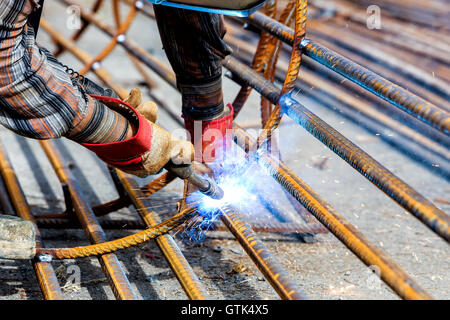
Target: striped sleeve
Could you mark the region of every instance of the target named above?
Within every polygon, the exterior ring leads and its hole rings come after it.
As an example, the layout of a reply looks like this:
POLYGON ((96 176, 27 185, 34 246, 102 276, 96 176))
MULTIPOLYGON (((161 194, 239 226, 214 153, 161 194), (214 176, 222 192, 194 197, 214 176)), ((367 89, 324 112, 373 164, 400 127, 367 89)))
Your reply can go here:
POLYGON ((36 43, 33 28, 27 25, 27 17, 36 7, 35 1, 29 0, 0 0, 0 124, 21 135, 36 139, 45 139, 58 138, 64 136, 73 136, 82 137, 82 142, 100 143, 99 137, 105 136, 97 132, 102 129, 112 141, 116 138, 125 136, 124 131, 128 130, 128 123, 126 119, 85 94, 76 81, 70 78, 65 69, 53 56, 50 52, 36 43), (111 137, 110 132, 116 132, 116 137, 111 137), (87 130, 92 134, 84 134, 87 130))

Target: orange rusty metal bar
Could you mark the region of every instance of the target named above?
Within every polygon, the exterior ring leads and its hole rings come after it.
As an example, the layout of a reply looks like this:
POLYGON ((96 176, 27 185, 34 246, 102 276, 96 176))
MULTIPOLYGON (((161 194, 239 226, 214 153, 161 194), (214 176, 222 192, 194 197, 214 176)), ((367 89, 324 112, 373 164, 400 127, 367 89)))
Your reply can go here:
MULTIPOLYGON (((427 88, 393 69, 377 63, 363 56, 359 55, 356 51, 346 47, 340 46, 339 49, 334 49, 341 55, 362 65, 376 73, 381 74, 387 79, 395 79, 398 85, 406 88, 413 93, 434 104, 438 107, 448 112, 450 111, 450 106, 447 99, 433 91, 427 90, 427 88)), ((332 34, 316 39, 323 45, 331 49, 337 46, 333 41, 341 41, 332 34)), ((230 32, 227 38, 228 42, 236 42, 236 35, 238 31, 242 30, 242 27, 238 27, 234 24, 229 24, 228 28, 230 32)), ((315 72, 324 76, 328 73, 324 73, 320 70, 326 66, 318 65, 315 61, 305 60, 305 67, 313 67, 315 72)), ((254 49, 248 41, 239 40, 245 44, 233 55, 240 56, 242 47, 251 49, 249 51, 253 55, 254 49)), ((310 33, 314 24, 323 23, 321 20, 309 20, 308 32, 310 33)), ((349 84, 345 80, 342 84, 342 92, 346 88, 354 88, 353 83, 349 84)), ((289 54, 291 49, 287 47, 282 47, 282 51, 289 54)), ((280 80, 285 77, 279 74, 281 70, 277 70, 278 74, 277 78, 280 80)), ((233 19, 232 21, 243 23, 243 21, 233 19)), ((450 79, 450 74, 445 77, 450 79)), ((341 23, 345 26, 345 20, 341 23)), ((309 33, 309 39, 313 37, 309 33)), ((368 30, 369 33, 375 30, 368 30)), ((360 29, 365 29, 362 25, 360 29)), ((443 71, 438 74, 442 75, 443 71)), ((438 130, 436 133, 441 134, 438 130)), ((430 69, 430 74, 433 72, 430 69)), ((354 42, 356 46, 357 41, 354 42)))
MULTIPOLYGON (((266 61, 266 68, 263 73, 264 77, 272 82, 274 81, 275 74, 278 61, 281 50, 282 42, 274 36, 270 35, 270 51, 268 54, 269 58, 266 61)), ((280 23, 288 25, 294 17, 296 6, 296 0, 290 0, 286 6, 278 19, 277 19, 280 23)), ((265 98, 261 96, 261 119, 262 127, 265 127, 272 111, 272 103, 265 98)), ((261 33, 269 34, 265 32, 261 33)))
MULTIPOLYGON (((84 63, 88 63, 91 59, 90 55, 75 46, 72 42, 65 38, 58 32, 53 28, 50 25, 45 19, 41 19, 40 27, 44 30, 51 36, 53 40, 60 44, 78 59, 84 63)), ((104 81, 107 82, 109 87, 119 94, 126 96, 129 93, 118 84, 112 80, 111 76, 101 67, 100 67, 95 70, 95 74, 99 77, 104 81)))
MULTIPOLYGON (((71 42, 76 42, 86 30, 90 23, 91 22, 89 22, 82 18, 81 21, 82 21, 82 25, 80 29, 75 32, 71 38, 71 42)), ((91 11, 95 13, 96 12, 100 9, 104 2, 104 0, 96 0, 96 1, 92 6, 92 7, 91 11)), ((53 53, 54 56, 57 57, 65 51, 64 47, 57 45, 57 48, 53 53)))
MULTIPOLYGON (((293 42, 293 48, 287 73, 285 81, 282 88, 281 95, 286 94, 292 91, 295 87, 296 82, 298 78, 299 73, 302 59, 302 49, 300 45, 301 41, 304 39, 306 32, 307 10, 307 0, 296 0, 295 19, 295 28, 293 42)), ((268 128, 272 127, 269 120, 267 127, 268 128)), ((280 116, 276 116, 277 118, 280 116)))
MULTIPOLYGON (((306 32, 307 8, 307 0, 296 0, 295 11, 295 28, 293 49, 292 49, 287 73, 281 91, 281 95, 290 93, 295 87, 298 77, 301 65, 302 57, 302 49, 300 45, 301 41, 304 39, 306 32)), ((272 140, 272 135, 279 125, 282 117, 282 112, 280 104, 276 101, 274 107, 268 118, 267 112, 268 110, 264 110, 264 103, 266 105, 266 109, 270 107, 267 104, 270 100, 263 100, 263 111, 262 115, 263 129, 260 134, 257 141, 258 149, 261 145, 266 144, 267 151, 271 152, 272 148, 277 151, 276 146, 272 146, 273 138, 272 140)), ((271 80, 271 77, 265 77, 270 80, 271 80)))
MULTIPOLYGON (((430 166, 438 161, 436 156, 441 157, 446 160, 450 160, 450 150, 432 139, 398 121, 394 118, 379 111, 378 105, 365 99, 359 98, 343 90, 341 86, 329 80, 326 75, 303 69, 302 74, 302 82, 305 83, 304 88, 309 94, 319 100, 323 99, 323 94, 329 95, 334 99, 340 102, 353 111, 343 110, 344 114, 353 120, 361 123, 362 119, 356 116, 360 113, 369 120, 363 122, 365 127, 378 133, 384 127, 398 133, 408 140, 413 142, 420 146, 420 149, 410 149, 403 139, 398 139, 397 136, 391 136, 381 135, 383 139, 397 147, 422 162, 424 160, 428 162, 430 166), (320 87, 320 91, 305 89, 320 87), (431 151, 433 155, 426 153, 431 151)), ((244 63, 249 63, 251 52, 248 44, 241 40, 233 38, 228 38, 227 42, 240 50, 234 56, 244 63)), ((438 167, 434 167, 434 170, 441 172, 444 176, 450 176, 450 172, 442 162, 438 167)), ((279 62, 280 68, 277 78, 282 79, 287 68, 286 62, 279 62)), ((298 89, 302 89, 302 84, 299 84, 298 89)), ((292 119, 288 118, 283 121, 287 121, 292 119)))
MULTIPOLYGON (((330 33, 332 32, 334 38, 338 40, 335 46, 341 47, 348 47, 351 51, 356 53, 360 56, 365 56, 371 60, 383 65, 392 70, 397 74, 402 73, 406 78, 411 79, 426 87, 428 91, 433 91, 448 99, 450 98, 450 89, 447 81, 436 76, 427 70, 415 67, 416 60, 412 61, 409 58, 410 51, 402 53, 403 52, 395 48, 393 53, 390 48, 385 48, 385 44, 381 45, 369 38, 352 33, 349 33, 347 28, 342 29, 338 27, 320 23, 312 23, 309 31, 310 37, 316 39, 328 39, 330 33)), ((425 64, 425 61, 421 62, 421 64, 425 64)))
MULTIPOLYGON (((119 29, 121 25, 120 8, 120 2, 117 0, 112 0, 111 5, 112 3, 113 14, 114 20, 117 28, 119 29)), ((137 8, 136 7, 136 1, 133 0, 129 5, 131 7, 137 8)))
POLYGON ((36 256, 49 255, 54 259, 64 260, 65 259, 75 259, 108 254, 147 242, 151 240, 159 237, 180 226, 185 222, 197 214, 197 210, 195 206, 187 208, 181 212, 159 224, 148 228, 142 231, 122 238, 81 247, 63 248, 36 248, 36 256))
MULTIPOLYGON (((76 181, 73 176, 72 172, 64 164, 63 159, 53 142, 49 140, 45 141, 39 141, 58 178, 62 184, 67 184, 74 211, 92 245, 108 241, 106 237, 92 210, 89 206, 76 181)), ((116 255, 111 253, 99 256, 98 259, 106 276, 116 298, 122 300, 135 300, 137 297, 134 292, 116 255)))
MULTIPOLYGON (((335 18, 326 22, 332 22, 329 24, 336 26, 348 28, 354 32, 363 35, 372 40, 376 40, 380 43, 389 44, 394 47, 400 48, 414 53, 419 56, 425 56, 430 57, 444 64, 450 65, 450 56, 446 53, 435 48, 432 48, 426 45, 417 42, 412 45, 412 42, 403 34, 398 34, 394 37, 388 33, 381 30, 376 30, 379 32, 373 32, 374 30, 367 29, 366 25, 362 26, 357 24, 348 24, 347 21, 340 18, 335 18)), ((418 40, 417 37, 414 38, 418 40)))
POLYGON ((236 210, 236 209, 229 206, 226 206, 218 210, 221 212, 221 219, 238 241, 253 261, 282 299, 287 300, 303 300, 307 299, 306 295, 302 292, 298 286, 289 278, 288 274, 266 247, 257 237, 253 230, 236 210))
MULTIPOLYGON (((169 233, 156 238, 156 242, 158 246, 163 253, 166 259, 188 297, 193 300, 201 300, 205 299, 206 293, 199 281, 199 280, 173 238, 169 233)), ((122 187, 131 200, 147 226, 151 227, 160 223, 158 216, 155 212, 149 210, 145 202, 145 195, 140 189, 134 180, 119 170, 115 170, 122 187)))
MULTIPOLYGON (((307 0, 296 0, 296 7, 295 12, 296 16, 295 23, 295 28, 293 44, 293 48, 286 77, 280 95, 288 94, 294 89, 298 78, 302 59, 302 49, 300 45, 301 41, 304 39, 306 32, 307 8, 307 0)), ((282 117, 281 107, 277 101, 274 109, 271 114, 269 119, 265 125, 264 129, 258 139, 258 145, 260 145, 267 139, 269 144, 273 131, 277 128, 282 117)))
MULTIPOLYGON (((383 15, 383 24, 382 33, 406 35, 415 43, 416 42, 429 47, 433 50, 439 50, 442 52, 450 52, 450 44, 441 40, 443 40, 441 35, 434 32, 430 32, 430 29, 421 27, 413 23, 392 18, 387 15, 383 15)), ((333 10, 340 15, 367 27, 367 13, 366 8, 362 8, 347 1, 344 2, 340 1, 333 1, 333 10)), ((321 9, 325 10, 329 9, 329 2, 314 1, 313 5, 321 9)))
MULTIPOLYGON (((450 135, 450 114, 431 103, 415 95, 387 80, 373 72, 336 53, 317 43, 310 39, 305 38, 301 43, 304 53, 311 58, 343 76, 376 95, 384 99, 400 109, 414 116, 425 123, 441 131, 447 135, 450 135)), ((294 43, 294 31, 290 28, 280 24, 275 20, 262 14, 257 12, 248 19, 250 23, 278 37, 283 41, 291 45, 294 43)))
MULTIPOLYGON (((432 299, 432 297, 418 285, 394 262, 383 253, 379 248, 372 244, 352 225, 342 216, 338 213, 324 200, 317 194, 303 181, 291 171, 279 160, 266 153, 261 154, 258 156, 254 153, 257 158, 260 165, 268 170, 271 175, 302 204, 326 227, 357 256, 368 266, 375 265, 379 267, 381 271, 381 277, 385 283, 389 286, 401 297, 407 299, 432 299)), ((256 141, 242 129, 235 125, 233 132, 234 138, 236 143, 245 150, 256 150, 256 141)))
MULTIPOLYGON (((262 221, 253 221, 249 224, 252 230, 258 233, 275 233, 298 234, 319 234, 328 233, 328 229, 324 228, 321 224, 306 225, 301 223, 292 222, 262 221)), ((120 220, 103 219, 99 221, 103 229, 114 230, 147 229, 148 225, 141 221, 137 220, 120 219, 120 220)), ((56 229, 72 228, 79 229, 81 227, 78 221, 64 218, 50 218, 52 219, 37 217, 37 224, 39 228, 56 229)), ((220 223, 215 223, 208 231, 212 232, 217 231, 230 231, 227 227, 220 223)))
MULTIPOLYGON (((284 112, 343 159, 386 194, 411 213, 432 230, 448 242, 450 238, 450 228, 448 215, 396 176, 361 149, 302 105, 293 100, 288 95, 284 95, 282 104, 284 107, 284 112)), ((260 93, 276 104, 280 99, 279 90, 274 84, 257 74, 249 67, 244 65, 232 57, 228 57, 223 60, 224 66, 238 76, 242 81, 246 82, 252 86, 260 93)))
MULTIPOLYGON (((127 52, 129 58, 135 67, 137 71, 141 74, 145 81, 145 82, 149 89, 157 88, 157 85, 146 71, 140 61, 129 53, 127 52)), ((112 4, 113 8, 113 14, 117 29, 120 29, 122 24, 120 16, 120 0, 113 0, 112 4)), ((131 6, 139 10, 137 11, 141 13, 141 7, 144 5, 142 1, 138 3, 134 1, 130 1, 130 3, 126 3, 131 6)))
MULTIPOLYGON (((12 167, 9 159, 1 143, 0 144, 0 173, 5 184, 13 206, 18 216, 33 223, 36 231, 36 247, 38 248, 43 246, 39 230, 36 224, 36 220, 33 216, 22 189, 19 183, 15 173, 12 167)), ((43 295, 46 300, 60 300, 64 299, 63 294, 60 287, 54 270, 50 262, 44 262, 33 258, 32 263, 43 295)))
POLYGON ((168 172, 166 172, 162 174, 162 175, 143 187, 142 186, 141 191, 145 196, 149 196, 157 192, 166 186, 177 178, 176 176, 168 172))
MULTIPOLYGON (((450 112, 450 105, 447 98, 442 94, 434 90, 430 90, 419 81, 411 77, 406 76, 405 74, 384 64, 377 63, 377 62, 364 55, 360 55, 358 51, 350 47, 343 46, 333 43, 329 37, 323 36, 317 33, 313 33, 318 41, 323 46, 340 53, 341 56, 344 56, 348 59, 354 61, 368 69, 380 75, 399 86, 407 89, 414 94, 442 109, 445 111, 450 112)), ((324 65, 318 66, 313 59, 313 61, 308 61, 308 65, 315 69, 315 72, 320 72, 321 67, 326 68, 330 71, 333 71, 324 65)), ((353 82, 350 84, 345 81, 343 83, 343 87, 349 88, 353 87, 353 82)), ((375 94, 371 99, 376 101, 377 96, 375 94)), ((437 134, 441 134, 441 130, 435 130, 437 134)), ((429 72, 432 74, 433 70, 429 72)), ((443 74, 440 71, 439 74, 443 74)), ((394 105, 393 108, 397 108, 394 105)))
MULTIPOLYGON (((252 64, 252 68, 257 72, 263 72, 267 62, 268 58, 269 45, 272 37, 269 33, 265 32, 261 32, 256 51, 253 60, 252 64)), ((233 102, 234 112, 234 118, 236 118, 239 113, 246 102, 252 90, 251 86, 243 85, 237 95, 233 102)), ((276 1, 268 1, 265 6, 265 14, 272 17, 276 12, 275 7, 276 1)))
POLYGON ((135 17, 137 12, 136 3, 140 3, 142 1, 136 0, 131 8, 129 13, 127 17, 124 22, 119 25, 117 31, 108 44, 99 54, 83 67, 79 72, 80 74, 84 74, 91 70, 94 64, 100 62, 110 54, 116 46, 118 42, 122 42, 122 38, 126 38, 125 34, 128 29, 133 21, 135 17))
MULTIPOLYGON (((297 81, 301 65, 302 57, 302 49, 300 45, 306 34, 307 8, 307 0, 295 0, 295 26, 294 43, 287 72, 281 92, 281 95, 289 93, 294 89, 297 81)), ((277 150, 277 146, 271 144, 277 141, 272 138, 272 134, 279 125, 282 117, 282 112, 280 104, 276 102, 273 110, 271 110, 269 118, 267 120, 267 110, 262 112, 262 124, 264 129, 258 138, 258 147, 266 141, 268 151, 277 150)), ((274 80, 276 65, 280 51, 280 43, 278 42, 275 47, 275 52, 272 53, 272 62, 264 76, 273 82, 274 80)), ((288 4, 280 19, 281 23, 287 24, 290 21, 291 9, 288 4)), ((269 104, 272 102, 262 96, 262 105, 263 109, 270 109, 269 104)), ((295 202, 291 201, 292 199, 288 197, 299 214, 304 218, 306 218, 295 202)))
MULTIPOLYGON (((154 57, 136 43, 130 39, 123 39, 125 40, 117 43, 117 44, 123 47, 126 51, 130 53, 150 68, 173 87, 176 89, 176 80, 175 75, 172 70, 163 63, 154 57)), ((114 37, 115 33, 115 30, 103 22, 94 15, 80 8, 80 12, 82 17, 93 24, 110 37, 114 37)), ((68 0, 57 0, 67 5, 73 5, 75 2, 68 0)), ((72 46, 75 52, 80 51, 77 47, 66 41, 67 47, 72 46)), ((61 35, 55 34, 55 37, 61 38, 61 35)), ((110 87, 115 91, 118 92, 117 88, 110 87)), ((64 41, 64 38, 59 40, 64 41)), ((80 60, 86 63, 85 60, 80 60)))
MULTIPOLYGON (((157 239, 156 241, 169 263, 171 267, 190 299, 204 299, 205 294, 195 274, 180 250, 171 236, 167 234, 157 239)), ((143 202, 145 195, 131 178, 126 177, 122 171, 116 171, 119 178, 124 188, 130 199, 138 210, 139 213, 148 226, 155 226, 159 221, 154 212, 149 211, 143 202)), ((51 36, 83 62, 89 61, 90 57, 83 51, 73 46, 63 37, 57 32, 44 20, 42 26, 51 36)), ((93 70, 100 79, 111 87, 112 80, 107 72, 101 69, 93 70)), ((125 98, 128 94, 123 88, 118 87, 118 91, 116 91, 121 98, 125 98)))

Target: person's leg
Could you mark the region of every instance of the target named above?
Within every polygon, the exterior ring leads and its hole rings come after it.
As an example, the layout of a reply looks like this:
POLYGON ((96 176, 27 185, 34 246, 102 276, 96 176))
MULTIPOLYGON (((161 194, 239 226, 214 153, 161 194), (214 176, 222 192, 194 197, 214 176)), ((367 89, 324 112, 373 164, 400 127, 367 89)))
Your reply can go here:
POLYGON ((208 128, 223 132, 231 127, 230 115, 233 111, 224 106, 222 88, 222 65, 221 60, 227 55, 231 53, 231 48, 222 40, 225 33, 223 18, 219 15, 155 5, 154 8, 159 30, 164 48, 177 78, 177 85, 182 95, 182 108, 187 128, 190 132, 192 141, 196 146, 197 160, 204 160, 208 163, 211 159, 211 152, 207 152, 209 140, 213 140, 214 144, 220 142, 214 133, 207 133, 208 128), (194 134, 194 124, 197 120, 204 123, 200 125, 200 134, 194 134), (199 143, 203 141, 204 159, 199 159, 199 143))

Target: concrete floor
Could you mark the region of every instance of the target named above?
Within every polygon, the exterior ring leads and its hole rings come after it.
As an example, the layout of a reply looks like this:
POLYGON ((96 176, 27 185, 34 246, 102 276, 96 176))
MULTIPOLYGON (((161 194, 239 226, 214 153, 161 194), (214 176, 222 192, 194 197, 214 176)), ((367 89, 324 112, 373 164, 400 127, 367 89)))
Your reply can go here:
MULTIPOLYGON (((371 241, 380 247, 426 290, 436 298, 448 299, 450 288, 450 265, 448 244, 433 233, 312 136, 299 126, 290 123, 282 126, 279 131, 281 152, 285 163, 371 241), (323 159, 327 159, 325 166, 317 166, 323 159)), ((310 298, 315 299, 397 299, 396 295, 374 275, 372 271, 330 234, 316 236, 316 243, 304 243, 293 235, 259 234, 266 245, 310 298)), ((205 242, 189 245, 177 240, 211 298, 220 299, 276 299, 277 295, 231 235, 225 232, 208 233, 205 242), (241 263, 242 273, 234 274, 228 272, 241 263)), ((312 100, 301 95, 297 98, 310 109, 444 211, 450 214, 450 207, 438 199, 450 200, 450 183, 395 149, 376 135, 312 100)), ((25 139, 0 128, 1 138, 10 156, 14 155, 14 167, 30 204, 35 214, 60 212, 64 207, 62 190, 50 166, 37 142, 25 139)), ((155 244, 151 243, 119 252, 118 256, 134 288, 141 299, 186 299, 185 294, 155 244)), ((117 195, 103 164, 90 153, 74 143, 61 139, 57 143, 66 160, 73 164, 73 170, 91 206, 114 199, 117 195)), ((61 286, 66 283, 72 265, 79 266, 81 273, 81 288, 66 286, 64 291, 67 299, 113 299, 113 295, 103 276, 97 258, 73 261, 55 262, 54 266, 59 272, 61 286)), ((43 299, 30 263, 0 260, 0 299, 43 299)), ((122 49, 117 48, 103 65, 123 87, 130 89, 139 85, 140 76, 134 69, 122 49)), ((166 61, 155 25, 139 15, 128 34, 157 57, 166 61)), ((87 244, 83 233, 78 230, 44 230, 43 237, 47 247, 73 246, 87 244)), ((175 205, 182 195, 182 185, 179 181, 153 196, 152 207, 163 215, 175 212, 175 205)), ((93 54, 100 51, 107 39, 92 27, 79 42, 81 48, 93 54)), ((154 94, 175 108, 180 104, 179 94, 155 76, 158 87, 154 94)), ((54 1, 49 1, 44 15, 55 26, 64 26, 66 17, 63 8, 54 1)), ((259 96, 253 93, 249 102, 236 121, 244 122, 259 118, 259 96)), ((272 179, 264 178, 265 191, 287 211, 292 213, 293 209, 284 198, 279 198, 279 187, 272 179)), ((268 214, 256 200, 248 200, 254 208, 246 213, 263 221, 268 214)), ((225 101, 232 101, 239 87, 225 78, 225 101)), ((162 110, 159 122, 170 131, 179 127, 162 110)), ((112 218, 137 218, 136 210, 127 208, 113 214, 112 218)), ((81 65, 67 53, 60 60, 76 69, 81 65)), ((129 234, 134 231, 107 231, 108 237, 112 239, 129 234)), ((38 40, 51 47, 51 42, 42 30, 38 40)), ((108 10, 102 10, 101 17, 110 17, 108 10)), ((70 35, 72 31, 60 28, 64 34, 70 35)), ((138 179, 142 185, 150 179, 138 179)))

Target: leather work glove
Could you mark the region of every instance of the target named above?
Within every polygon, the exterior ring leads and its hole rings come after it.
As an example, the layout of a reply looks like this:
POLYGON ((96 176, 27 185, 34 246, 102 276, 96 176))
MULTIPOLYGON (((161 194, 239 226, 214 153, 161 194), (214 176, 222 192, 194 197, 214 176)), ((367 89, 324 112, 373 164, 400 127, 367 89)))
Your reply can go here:
POLYGON ((158 108, 155 103, 151 102, 142 103, 142 92, 138 89, 133 89, 128 98, 124 101, 115 98, 92 95, 93 98, 97 99, 113 110, 120 113, 128 119, 133 127, 135 132, 134 136, 130 139, 122 141, 102 144, 96 144, 80 143, 86 148, 96 153, 98 157, 110 165, 128 173, 141 177, 143 177, 160 172, 167 163, 172 160, 173 164, 191 164, 194 157, 194 149, 192 143, 177 138, 156 124, 158 108))

